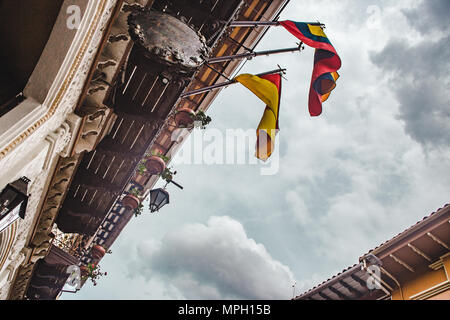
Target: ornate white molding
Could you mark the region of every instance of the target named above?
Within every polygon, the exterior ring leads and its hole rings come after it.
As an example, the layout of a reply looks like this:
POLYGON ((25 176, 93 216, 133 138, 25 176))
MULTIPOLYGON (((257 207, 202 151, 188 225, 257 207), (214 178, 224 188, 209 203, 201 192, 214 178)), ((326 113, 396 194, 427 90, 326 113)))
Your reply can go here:
MULTIPOLYGON (((14 132, 12 140, 7 142, 1 139, 3 147, 0 151, 0 159, 6 160, 13 150, 18 148, 25 139, 27 140, 36 135, 40 136, 41 138, 57 128, 69 113, 73 111, 81 92, 93 60, 107 23, 111 16, 112 12, 117 0, 89 0, 84 16, 79 29, 54 82, 41 108, 37 108, 31 119, 38 118, 22 132, 14 132), (61 121, 53 121, 53 118, 59 119, 61 121), (43 108, 45 113, 41 115, 43 108)), ((7 137, 11 137, 11 132, 7 132, 7 137)))
MULTIPOLYGON (((65 76, 57 79, 49 93, 50 98, 45 101, 42 109, 46 110, 45 114, 31 126, 0 151, 0 173, 12 172, 16 175, 25 176, 32 180, 29 190, 30 196, 25 219, 18 222, 16 238, 7 255, 7 259, 0 273, 1 278, 4 270, 9 269, 8 278, 0 293, 0 299, 5 299, 10 295, 17 298, 23 294, 32 271, 33 261, 27 262, 30 258, 39 256, 39 252, 26 247, 28 242, 46 193, 47 188, 60 155, 68 155, 70 148, 76 139, 81 119, 70 115, 76 106, 100 42, 117 0, 89 0, 83 20, 72 47, 65 60, 65 64, 59 72, 65 76), (16 173, 18 163, 28 164, 25 168, 16 173), (10 292, 12 283, 15 283, 14 292, 10 292), (42 149, 38 154, 29 151, 42 149)), ((46 251, 44 242, 39 250, 45 255, 46 251)), ((2 187, 6 181, 1 181, 2 187)))

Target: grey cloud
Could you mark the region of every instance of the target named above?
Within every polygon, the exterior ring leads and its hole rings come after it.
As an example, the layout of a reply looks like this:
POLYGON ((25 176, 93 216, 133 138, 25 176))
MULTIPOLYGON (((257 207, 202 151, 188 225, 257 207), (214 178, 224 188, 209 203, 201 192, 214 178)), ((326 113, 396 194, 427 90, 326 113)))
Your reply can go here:
POLYGON ((396 72, 403 76, 426 77, 440 77, 448 75, 448 68, 450 56, 450 37, 446 37, 435 42, 429 41, 425 41, 415 46, 408 46, 407 40, 397 39, 393 40, 379 53, 372 54, 371 58, 374 63, 382 67, 387 71, 396 72))
MULTIPOLYGON (((448 146, 450 142, 450 126, 449 122, 450 114, 449 107, 450 103, 449 94, 450 78, 448 74, 450 67, 450 37, 446 36, 439 39, 434 35, 414 46, 410 46, 405 39, 392 40, 382 51, 371 55, 371 61, 393 76, 390 82, 400 104, 399 117, 405 124, 405 132, 418 142, 427 147, 431 146, 435 147, 448 146)), ((446 0, 437 0, 433 1, 423 1, 415 8, 401 10, 411 25, 417 30, 424 35, 436 30, 443 31, 448 31, 448 16, 450 12, 450 2, 446 0)))
POLYGON ((380 174, 374 182, 377 186, 376 192, 374 194, 374 198, 380 203, 387 206, 401 201, 405 195, 407 195, 411 187, 407 179, 404 175, 392 172, 395 170, 391 170, 386 173, 380 174))
POLYGON ((449 90, 450 78, 448 74, 450 67, 450 36, 435 42, 424 41, 415 46, 409 46, 405 41, 393 40, 380 52, 371 54, 372 62, 391 75, 390 84, 395 93, 400 105, 398 118, 405 122, 405 132, 423 145, 437 147, 450 145, 450 100, 449 90))
POLYGON ((424 0, 417 8, 411 9, 406 9, 402 10, 404 15, 408 18, 408 20, 413 27, 423 34, 425 34, 432 30, 437 30, 446 31, 449 29, 448 24, 448 18, 450 14, 450 1, 446 0, 424 0))
POLYGON ((189 224, 166 234, 159 246, 149 245, 140 245, 139 250, 140 259, 130 268, 131 274, 141 274, 149 280, 153 276, 160 276, 183 293, 187 299, 286 299, 290 298, 290 288, 294 282, 292 273, 288 267, 273 259, 262 244, 258 244, 252 239, 248 238, 243 226, 237 221, 226 217, 211 217, 206 224, 189 224))
POLYGON ((306 204, 311 212, 327 212, 330 206, 330 202, 333 198, 351 191, 352 187, 352 182, 348 173, 336 166, 332 169, 328 169, 323 176, 315 176, 313 182, 306 187, 308 188, 310 197, 307 198, 306 204))

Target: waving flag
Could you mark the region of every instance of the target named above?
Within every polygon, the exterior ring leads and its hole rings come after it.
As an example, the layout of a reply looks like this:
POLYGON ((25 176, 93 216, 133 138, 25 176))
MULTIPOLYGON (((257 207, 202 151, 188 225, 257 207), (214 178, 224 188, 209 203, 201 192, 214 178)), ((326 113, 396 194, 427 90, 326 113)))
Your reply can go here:
POLYGON ((317 116, 321 114, 322 110, 322 102, 325 102, 336 85, 336 81, 339 77, 338 71, 341 66, 341 61, 336 51, 320 26, 316 24, 297 22, 286 20, 279 23, 291 33, 307 45, 316 48, 314 60, 314 65, 309 96, 309 111, 312 116, 317 116))
POLYGON ((267 105, 258 127, 257 132, 256 157, 261 160, 266 161, 271 155, 274 149, 275 137, 279 129, 278 122, 280 105, 281 85, 281 74, 271 74, 259 76, 248 74, 243 74, 236 77, 234 80, 242 84, 251 91, 267 105))

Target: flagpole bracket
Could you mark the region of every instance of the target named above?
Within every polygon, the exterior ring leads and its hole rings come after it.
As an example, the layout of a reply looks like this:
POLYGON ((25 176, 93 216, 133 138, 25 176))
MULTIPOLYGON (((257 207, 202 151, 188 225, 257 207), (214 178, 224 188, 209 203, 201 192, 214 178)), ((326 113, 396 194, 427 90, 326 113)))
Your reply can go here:
POLYGON ((283 69, 278 63, 277 65, 280 71, 280 75, 284 80, 288 81, 286 77, 284 76, 288 73, 286 73, 286 69, 283 69))

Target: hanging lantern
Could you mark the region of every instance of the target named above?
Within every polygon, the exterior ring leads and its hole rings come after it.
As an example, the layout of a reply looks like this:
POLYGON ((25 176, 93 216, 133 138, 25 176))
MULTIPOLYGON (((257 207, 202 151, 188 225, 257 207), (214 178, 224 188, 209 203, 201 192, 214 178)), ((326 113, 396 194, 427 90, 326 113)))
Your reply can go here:
POLYGON ((150 191, 150 202, 149 206, 151 212, 159 211, 163 206, 169 203, 169 194, 166 190, 159 188, 150 191))
POLYGON ((20 218, 24 219, 28 200, 27 191, 29 181, 31 181, 24 177, 18 180, 17 180, 12 183, 8 184, 0 193, 0 233, 9 226, 15 221, 20 218))

